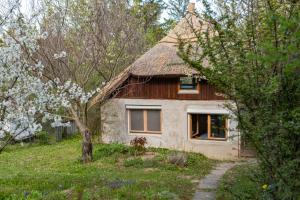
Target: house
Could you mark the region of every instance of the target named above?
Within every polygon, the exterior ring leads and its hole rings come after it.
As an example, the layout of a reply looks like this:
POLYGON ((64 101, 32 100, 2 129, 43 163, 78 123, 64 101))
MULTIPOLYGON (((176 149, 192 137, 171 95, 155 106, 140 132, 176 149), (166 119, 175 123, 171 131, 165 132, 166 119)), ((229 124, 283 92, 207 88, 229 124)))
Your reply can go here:
POLYGON ((103 141, 107 143, 113 142, 128 143, 135 137, 146 137, 149 146, 196 152, 201 153, 211 158, 222 159, 234 159, 239 157, 239 134, 237 130, 237 123, 232 117, 230 111, 225 108, 224 104, 230 102, 221 95, 217 93, 216 89, 211 85, 207 81, 204 77, 199 77, 199 72, 191 68, 177 55, 178 47, 178 38, 191 42, 195 41, 195 36, 194 31, 203 31, 203 27, 208 27, 208 23, 200 22, 194 12, 194 8, 195 4, 190 4, 187 15, 178 23, 172 31, 156 45, 138 59, 113 80, 107 84, 103 91, 99 94, 97 98, 103 98, 105 97, 109 99, 102 107, 102 121, 103 141), (194 28, 191 28, 191 23, 194 28))

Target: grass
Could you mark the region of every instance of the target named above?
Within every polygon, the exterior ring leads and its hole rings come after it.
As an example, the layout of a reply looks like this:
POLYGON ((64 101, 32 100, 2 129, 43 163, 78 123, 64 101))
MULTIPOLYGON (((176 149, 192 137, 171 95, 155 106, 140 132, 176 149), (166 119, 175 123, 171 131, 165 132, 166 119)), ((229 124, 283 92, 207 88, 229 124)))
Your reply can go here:
POLYGON ((53 199, 57 200, 62 199, 189 199, 193 196, 195 185, 192 180, 199 179, 207 174, 211 169, 215 165, 216 161, 208 159, 200 154, 188 153, 187 167, 179 167, 167 162, 168 155, 174 152, 164 149, 148 149, 152 152, 150 157, 142 156, 132 156, 132 148, 117 144, 106 145, 104 144, 94 144, 94 153, 95 161, 89 164, 81 164, 80 159, 80 140, 77 138, 50 145, 33 145, 25 147, 16 146, 9 148, 0 155, 0 199, 53 199))
POLYGON ((257 200, 264 199, 264 193, 262 189, 262 186, 258 184, 259 174, 258 168, 255 164, 248 165, 250 164, 244 164, 236 166, 230 170, 225 173, 220 182, 217 192, 217 200, 239 200, 248 199, 257 200))

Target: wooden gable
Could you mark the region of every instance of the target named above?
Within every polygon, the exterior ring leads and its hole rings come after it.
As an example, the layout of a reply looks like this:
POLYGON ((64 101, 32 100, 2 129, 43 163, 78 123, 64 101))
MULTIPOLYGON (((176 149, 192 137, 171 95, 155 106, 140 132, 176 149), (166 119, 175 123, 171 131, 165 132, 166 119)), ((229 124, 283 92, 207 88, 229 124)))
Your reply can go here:
POLYGON ((114 98, 121 98, 144 99, 163 99, 186 100, 225 100, 221 95, 217 95, 217 92, 214 87, 208 84, 206 80, 201 80, 198 84, 197 88, 198 92, 197 94, 183 94, 179 92, 179 77, 135 77, 131 76, 115 91, 114 98))

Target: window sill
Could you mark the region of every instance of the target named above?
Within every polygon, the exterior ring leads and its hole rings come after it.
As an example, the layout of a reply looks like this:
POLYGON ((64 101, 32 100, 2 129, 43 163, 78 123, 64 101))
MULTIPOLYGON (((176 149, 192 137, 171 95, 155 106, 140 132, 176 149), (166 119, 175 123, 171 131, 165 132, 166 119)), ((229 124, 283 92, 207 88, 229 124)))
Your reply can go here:
POLYGON ((178 91, 178 94, 199 94, 199 91, 197 90, 186 90, 182 89, 178 91))
POLYGON ((227 141, 227 138, 216 138, 206 139, 202 139, 190 138, 190 140, 197 141, 227 141))
POLYGON ((157 135, 161 135, 162 133, 163 132, 153 131, 130 131, 129 134, 146 134, 157 135))
POLYGON ((160 132, 129 132, 128 134, 132 136, 141 136, 139 137, 146 136, 161 137, 162 135, 162 133, 160 132))

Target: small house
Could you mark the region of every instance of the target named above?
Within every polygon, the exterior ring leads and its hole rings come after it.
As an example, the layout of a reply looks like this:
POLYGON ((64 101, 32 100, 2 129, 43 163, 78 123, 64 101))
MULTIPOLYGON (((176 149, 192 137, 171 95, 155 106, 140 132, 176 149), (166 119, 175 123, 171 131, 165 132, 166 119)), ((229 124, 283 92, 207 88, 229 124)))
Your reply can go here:
POLYGON ((199 72, 189 67, 178 55, 178 39, 185 40, 192 42, 195 41, 195 29, 206 26, 205 22, 201 22, 194 12, 194 4, 190 4, 187 15, 181 20, 169 34, 127 68, 119 75, 105 86, 104 90, 100 95, 105 96, 108 100, 102 107, 102 140, 107 143, 116 142, 129 144, 134 137, 145 137, 149 146, 195 152, 199 152, 211 158, 222 159, 234 159, 239 157, 240 150, 239 139, 239 134, 237 130, 237 124, 229 110, 226 109, 224 105, 230 102, 217 92, 215 88, 203 77, 199 76, 199 72))

